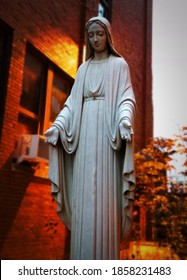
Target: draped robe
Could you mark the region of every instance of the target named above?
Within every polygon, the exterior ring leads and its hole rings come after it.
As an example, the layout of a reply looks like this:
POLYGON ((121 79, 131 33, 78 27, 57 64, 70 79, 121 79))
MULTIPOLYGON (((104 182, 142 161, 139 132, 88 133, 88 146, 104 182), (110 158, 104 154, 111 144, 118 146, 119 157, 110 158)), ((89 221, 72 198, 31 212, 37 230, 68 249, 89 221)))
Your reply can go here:
MULTIPOLYGON (((84 89, 86 73, 91 60, 91 58, 80 66, 70 95, 67 100, 63 109, 57 117, 53 125, 57 127, 60 131, 60 138, 57 146, 50 146, 50 156, 49 177, 52 183, 52 194, 57 203, 57 211, 61 219, 72 232, 71 243, 71 259, 119 259, 119 248, 120 240, 123 240, 131 227, 132 221, 132 204, 134 197, 135 177, 133 155, 133 140, 125 143, 120 137, 119 124, 121 120, 128 118, 133 128, 135 109, 135 100, 131 83, 128 65, 124 59, 111 54, 108 59, 106 74, 106 78, 104 84, 104 97, 102 111, 108 147, 103 154, 97 154, 103 161, 102 170, 104 178, 100 185, 99 195, 96 197, 101 202, 94 204, 95 192, 97 193, 97 180, 93 183, 94 190, 89 186, 84 186, 89 180, 83 180, 82 177, 86 177, 81 159, 86 162, 86 167, 89 162, 85 155, 81 158, 79 144, 82 143, 80 132, 83 124, 86 120, 83 114, 84 104, 84 89), (82 197, 86 189, 87 197, 82 197), (88 198, 88 201, 85 207, 81 208, 85 203, 88 198), (102 191, 102 201, 100 195, 102 191), (90 199, 89 196, 89 188, 90 190, 90 199)), ((88 125, 87 134, 93 128, 88 125)), ((100 137, 104 137, 103 131, 100 131, 100 137)))

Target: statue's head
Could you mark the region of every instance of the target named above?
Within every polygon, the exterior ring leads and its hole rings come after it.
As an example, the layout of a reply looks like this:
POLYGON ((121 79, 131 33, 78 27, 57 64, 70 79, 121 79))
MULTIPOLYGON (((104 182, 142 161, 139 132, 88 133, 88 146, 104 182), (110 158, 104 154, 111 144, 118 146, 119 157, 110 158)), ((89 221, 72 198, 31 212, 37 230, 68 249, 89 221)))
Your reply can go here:
POLYGON ((103 28, 104 28, 107 36, 108 50, 109 54, 111 53, 116 56, 120 57, 120 54, 115 50, 112 37, 111 30, 111 26, 109 22, 106 18, 98 16, 96 17, 94 17, 89 20, 86 25, 86 60, 94 56, 94 51, 89 41, 88 32, 89 28, 93 23, 97 23, 98 24, 103 28))

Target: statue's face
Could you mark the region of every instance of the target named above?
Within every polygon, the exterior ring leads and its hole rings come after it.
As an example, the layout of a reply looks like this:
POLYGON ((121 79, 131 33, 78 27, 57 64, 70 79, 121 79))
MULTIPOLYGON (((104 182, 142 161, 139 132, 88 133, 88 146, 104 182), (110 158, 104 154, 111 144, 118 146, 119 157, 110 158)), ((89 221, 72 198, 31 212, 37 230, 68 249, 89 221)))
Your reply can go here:
POLYGON ((88 35, 89 41, 91 45, 95 52, 101 53, 102 52, 106 51, 108 49, 108 45, 107 36, 105 29, 102 26, 95 22, 90 25, 88 29, 88 35))

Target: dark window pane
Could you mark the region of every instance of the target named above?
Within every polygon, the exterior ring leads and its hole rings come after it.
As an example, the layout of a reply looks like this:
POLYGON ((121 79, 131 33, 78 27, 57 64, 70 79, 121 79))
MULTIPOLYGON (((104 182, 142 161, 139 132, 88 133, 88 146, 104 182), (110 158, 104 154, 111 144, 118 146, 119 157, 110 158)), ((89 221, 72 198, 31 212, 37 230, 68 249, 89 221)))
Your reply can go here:
POLYGON ((104 18, 104 6, 100 3, 99 2, 98 12, 98 16, 103 16, 104 18))
POLYGON ((54 76, 52 90, 51 103, 50 122, 53 122, 63 107, 64 103, 66 100, 70 91, 70 87, 71 87, 70 83, 59 75, 55 73, 54 72, 54 76))
POLYGON ((0 68, 2 65, 2 61, 3 55, 2 57, 3 53, 3 49, 5 38, 4 37, 3 30, 0 30, 0 68))
POLYGON ((12 42, 12 29, 5 23, 0 19, 0 136, 1 136, 3 121, 5 106, 5 102, 7 89, 7 85, 9 68, 10 59, 12 42))
POLYGON ((37 134, 38 130, 38 121, 34 120, 31 119, 20 114, 18 120, 17 134, 19 135, 26 134, 37 134))
POLYGON ((111 19, 111 0, 101 0, 99 1, 98 10, 98 15, 101 16, 105 17, 106 18, 110 21, 111 19))
POLYGON ((41 90, 41 85, 42 67, 42 63, 36 58, 32 55, 28 53, 26 55, 24 70, 23 85, 22 89, 21 102, 21 106, 38 115, 39 113, 40 98, 41 90))

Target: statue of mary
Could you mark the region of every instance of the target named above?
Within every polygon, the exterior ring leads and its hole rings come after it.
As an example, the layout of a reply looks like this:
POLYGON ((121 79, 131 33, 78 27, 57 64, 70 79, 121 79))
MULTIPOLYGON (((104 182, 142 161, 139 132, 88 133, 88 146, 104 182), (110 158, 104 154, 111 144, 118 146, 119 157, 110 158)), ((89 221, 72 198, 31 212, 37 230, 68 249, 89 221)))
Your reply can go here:
POLYGON ((104 17, 93 17, 86 23, 86 61, 79 67, 71 93, 61 111, 52 125, 46 132, 46 142, 50 142, 50 156, 49 177, 52 183, 52 194, 57 203, 57 211, 61 219, 71 231, 71 259, 84 260, 114 260, 120 258, 120 243, 124 238, 131 227, 132 221, 132 205, 134 197, 135 179, 133 157, 135 99, 131 83, 128 64, 115 49, 113 44, 110 23, 104 17))

